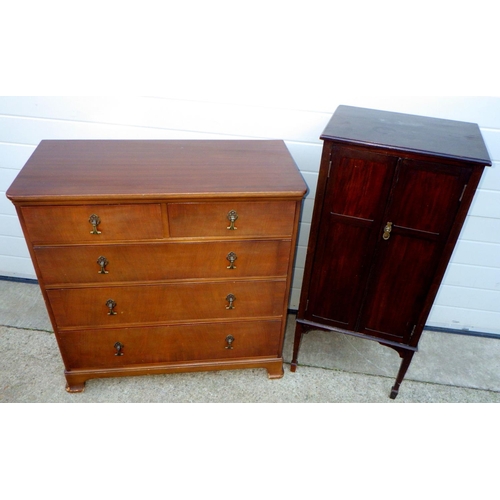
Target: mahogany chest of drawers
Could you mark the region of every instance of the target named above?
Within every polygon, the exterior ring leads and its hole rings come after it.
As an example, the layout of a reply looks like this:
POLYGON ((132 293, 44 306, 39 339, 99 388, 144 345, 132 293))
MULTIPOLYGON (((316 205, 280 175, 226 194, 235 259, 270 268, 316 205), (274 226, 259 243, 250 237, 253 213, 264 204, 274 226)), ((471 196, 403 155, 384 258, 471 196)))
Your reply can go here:
POLYGON ((83 391, 86 379, 190 371, 247 368, 266 368, 271 379, 283 376, 282 348, 300 209, 306 186, 283 141, 151 141, 42 141, 7 192, 8 198, 15 204, 60 349, 69 393, 83 391))

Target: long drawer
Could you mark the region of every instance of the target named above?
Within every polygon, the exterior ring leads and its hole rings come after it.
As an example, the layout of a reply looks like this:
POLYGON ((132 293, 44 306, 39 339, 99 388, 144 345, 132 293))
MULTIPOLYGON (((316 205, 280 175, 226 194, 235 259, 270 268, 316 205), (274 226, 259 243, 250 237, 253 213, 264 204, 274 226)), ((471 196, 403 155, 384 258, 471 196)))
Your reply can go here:
POLYGON ((45 285, 76 283, 107 284, 115 282, 138 281, 157 281, 175 279, 231 278, 248 277, 286 276, 290 249, 290 240, 248 240, 246 241, 157 243, 116 245, 36 246, 35 251, 36 257, 45 285))
POLYGON ((66 366, 75 369, 82 368, 115 367, 137 364, 171 362, 226 359, 263 356, 277 356, 280 346, 280 320, 272 321, 249 321, 213 324, 208 323, 185 326, 176 325, 172 326, 70 331, 61 332, 59 336, 59 344, 66 366), (118 341, 121 346, 115 346, 118 341))
POLYGON ((137 204, 135 205, 100 205, 23 207, 22 212, 30 240, 34 243, 62 243, 85 242, 99 243, 105 241, 149 239, 159 239, 163 237, 163 230, 160 204, 137 204))
POLYGON ((278 317, 283 315, 286 280, 275 280, 235 281, 204 283, 183 283, 156 285, 55 289, 46 290, 59 328, 92 327, 111 327, 119 325, 156 324, 165 322, 190 321, 209 319, 231 320, 239 318, 278 317))

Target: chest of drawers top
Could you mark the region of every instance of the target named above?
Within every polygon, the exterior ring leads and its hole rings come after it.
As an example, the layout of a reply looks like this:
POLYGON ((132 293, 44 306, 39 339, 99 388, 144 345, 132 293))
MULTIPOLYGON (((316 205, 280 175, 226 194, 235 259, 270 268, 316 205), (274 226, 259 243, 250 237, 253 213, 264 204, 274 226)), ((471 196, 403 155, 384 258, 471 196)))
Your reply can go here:
POLYGON ((220 140, 92 140, 48 140, 42 141, 7 192, 7 197, 17 204, 45 203, 59 204, 90 202, 99 203, 119 203, 124 200, 136 202, 148 202, 158 200, 189 200, 254 199, 276 197, 282 199, 301 200, 305 191, 305 184, 283 141, 220 140))

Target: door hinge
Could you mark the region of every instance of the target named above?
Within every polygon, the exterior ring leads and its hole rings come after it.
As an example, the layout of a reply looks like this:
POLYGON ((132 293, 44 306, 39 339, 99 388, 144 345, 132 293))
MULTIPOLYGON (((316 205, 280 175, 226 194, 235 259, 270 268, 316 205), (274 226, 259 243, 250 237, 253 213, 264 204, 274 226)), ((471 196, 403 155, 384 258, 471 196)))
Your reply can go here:
POLYGON ((331 177, 330 176, 330 173, 332 165, 332 153, 330 153, 329 160, 328 171, 327 178, 331 177))
POLYGON ((468 184, 465 184, 463 188, 462 192, 459 199, 459 202, 461 202, 465 192, 468 184))
POLYGON ((308 309, 309 303, 309 299, 307 299, 306 304, 305 311, 309 310, 308 309))
POLYGON ((416 324, 415 324, 412 329, 412 330, 410 334, 410 338, 412 337, 414 333, 416 328, 416 324))

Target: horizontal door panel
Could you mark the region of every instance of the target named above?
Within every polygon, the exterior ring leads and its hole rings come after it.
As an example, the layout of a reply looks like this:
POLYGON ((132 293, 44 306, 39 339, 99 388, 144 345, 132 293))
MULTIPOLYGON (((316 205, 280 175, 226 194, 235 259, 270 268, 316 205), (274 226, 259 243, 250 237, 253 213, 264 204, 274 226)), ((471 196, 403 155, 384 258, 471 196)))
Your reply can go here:
POLYGON ((149 239, 159 239, 163 237, 162 217, 160 204, 136 205, 93 205, 71 206, 36 206, 22 207, 22 213, 28 233, 28 239, 33 243, 62 243, 85 242, 97 243, 107 241, 149 239))
POLYGON ((278 356, 280 347, 281 321, 255 321, 212 324, 208 323, 193 325, 73 331, 63 331, 58 336, 60 349, 67 369, 100 368, 115 368, 141 364, 231 359, 264 356, 278 356), (115 347, 117 341, 121 344, 120 348, 115 347))
POLYGON ((287 272, 290 249, 290 240, 249 241, 235 241, 192 243, 162 243, 115 245, 36 246, 35 251, 36 257, 45 285, 76 283, 109 284, 114 282, 137 281, 155 281, 177 279, 222 278, 285 276, 287 272))
POLYGON ((236 202, 208 203, 174 203, 168 204, 169 231, 171 237, 227 237, 236 238, 258 236, 291 236, 293 232, 296 202, 290 201, 262 202, 236 202))
POLYGON ((324 209, 329 212, 354 218, 369 220, 373 220, 380 216, 389 190, 398 158, 369 152, 354 151, 347 148, 332 148, 332 165, 329 179, 326 188, 324 209))
POLYGON ((48 290, 47 294, 59 328, 90 327, 141 324, 151 324, 210 319, 230 320, 240 318, 281 316, 283 312, 286 280, 274 281, 231 281, 215 283, 192 283, 156 285, 55 289, 48 290))
POLYGON ((393 198, 386 217, 388 222, 407 231, 412 230, 425 234, 446 237, 459 206, 470 172, 463 168, 454 168, 428 162, 404 160, 400 168, 397 182, 393 194, 393 198))

